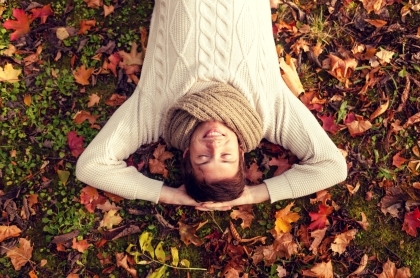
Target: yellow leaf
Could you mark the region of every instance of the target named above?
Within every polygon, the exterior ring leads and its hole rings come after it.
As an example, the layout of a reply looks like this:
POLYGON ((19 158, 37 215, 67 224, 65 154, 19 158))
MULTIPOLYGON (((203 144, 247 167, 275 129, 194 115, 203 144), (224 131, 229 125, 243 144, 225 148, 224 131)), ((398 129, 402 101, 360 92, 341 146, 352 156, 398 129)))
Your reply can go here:
POLYGON ((0 242, 5 241, 3 240, 7 239, 20 236, 21 231, 17 226, 13 225, 9 226, 0 226, 0 242))
POLYGON ((180 263, 181 263, 181 265, 187 268, 191 267, 190 266, 190 262, 186 259, 182 259, 180 263))
POLYGON ((284 209, 277 211, 275 217, 276 219, 275 224, 275 228, 274 228, 277 233, 277 234, 290 232, 291 231, 291 227, 290 223, 295 222, 300 218, 299 214, 290 211, 291 207, 295 204, 294 203, 293 201, 292 203, 288 204, 284 209))
POLYGON ((305 91, 302 85, 296 69, 294 64, 293 59, 289 59, 289 63, 282 58, 280 58, 280 67, 282 71, 282 76, 286 84, 295 96, 299 96, 300 94, 305 92, 305 91))
POLYGON ((164 263, 166 259, 166 255, 163 249, 162 242, 162 241, 156 246, 155 251, 155 253, 157 260, 163 263, 164 263))
POLYGON ((121 217, 118 213, 118 210, 114 209, 112 209, 110 210, 104 214, 104 218, 103 219, 100 223, 100 227, 106 227, 107 229, 111 229, 112 227, 117 225, 121 223, 123 219, 121 217))
POLYGON ((147 277, 152 278, 161 278, 165 276, 166 268, 166 266, 165 265, 157 269, 149 276, 147 277))
POLYGON ((70 175, 70 172, 69 171, 61 170, 57 170, 57 173, 59 177, 59 179, 62 183, 65 186, 67 183, 68 179, 70 175))
POLYGON ((18 77, 21 73, 21 69, 14 69, 12 65, 13 64, 6 63, 6 66, 5 64, 4 69, 0 67, 0 82, 3 82, 14 83, 19 81, 18 77))
POLYGON ((178 267, 179 260, 178 249, 175 247, 171 247, 171 250, 172 260, 171 264, 176 267, 177 265, 178 267))
POLYGON ((147 251, 154 260, 154 249, 151 243, 151 242, 153 238, 152 234, 149 232, 143 232, 139 238, 140 247, 143 253, 147 251))

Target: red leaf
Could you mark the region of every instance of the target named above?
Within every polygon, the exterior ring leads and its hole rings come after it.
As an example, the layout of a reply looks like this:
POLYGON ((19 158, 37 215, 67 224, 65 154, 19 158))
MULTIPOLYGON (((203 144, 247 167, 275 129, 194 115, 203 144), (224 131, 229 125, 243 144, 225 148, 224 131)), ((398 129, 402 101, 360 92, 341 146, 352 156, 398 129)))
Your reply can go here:
POLYGON ((397 153, 393 156, 393 161, 392 165, 396 166, 397 168, 401 168, 403 163, 405 163, 407 160, 404 158, 400 156, 401 152, 401 151, 397 153))
POLYGON ((108 70, 109 68, 116 78, 117 74, 116 68, 119 63, 121 60, 121 58, 117 51, 116 53, 111 54, 108 58, 110 62, 107 66, 108 70))
POLYGON ((83 143, 84 139, 82 136, 78 136, 76 132, 77 131, 70 131, 67 135, 67 141, 72 154, 74 157, 78 157, 84 150, 83 143))
POLYGON ((80 200, 81 204, 83 204, 89 212, 93 213, 96 208, 98 204, 103 204, 106 202, 106 198, 98 193, 97 189, 90 186, 87 186, 81 190, 80 200))
POLYGON ((262 178, 263 174, 258 168, 258 164, 254 162, 247 171, 246 174, 246 178, 253 184, 259 184, 262 178))
POLYGON ((11 29, 16 30, 10 35, 10 40, 16 40, 28 33, 29 33, 30 29, 30 24, 31 20, 30 19, 23 9, 13 9, 13 16, 17 19, 15 20, 8 19, 4 24, 3 22, 3 27, 8 30, 11 29))
POLYGON ((326 115, 317 115, 319 119, 323 122, 323 124, 322 126, 324 130, 329 132, 334 135, 341 129, 339 125, 335 124, 334 119, 335 118, 331 115, 332 116, 326 115))
POLYGON ((404 217, 404 220, 402 230, 406 232, 408 234, 414 237, 418 236, 417 235, 417 231, 416 229, 420 227, 420 219, 419 221, 420 216, 420 212, 418 208, 415 209, 415 210, 411 212, 407 212, 404 217))
POLYGON ((319 210, 317 213, 313 212, 309 212, 312 222, 308 227, 308 229, 313 231, 318 229, 322 229, 325 228, 327 221, 328 223, 327 216, 332 213, 333 209, 333 207, 328 206, 321 204, 319 206, 319 210))
POLYGON ((282 158, 278 159, 274 157, 267 163, 271 166, 277 166, 277 168, 274 174, 274 176, 277 176, 283 173, 291 168, 291 166, 288 162, 288 159, 282 158))
POLYGON ((53 15, 53 12, 51 8, 51 4, 47 4, 49 5, 46 5, 41 8, 35 8, 30 11, 32 14, 33 15, 32 20, 34 20, 37 18, 41 18, 41 24, 45 23, 48 17, 49 16, 53 15))

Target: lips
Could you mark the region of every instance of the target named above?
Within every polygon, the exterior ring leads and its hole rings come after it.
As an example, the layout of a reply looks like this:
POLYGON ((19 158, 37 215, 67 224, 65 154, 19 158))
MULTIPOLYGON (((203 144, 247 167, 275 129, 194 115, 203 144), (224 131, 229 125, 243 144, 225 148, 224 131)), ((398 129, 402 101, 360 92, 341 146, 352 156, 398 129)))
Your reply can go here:
POLYGON ((207 138, 218 137, 224 136, 224 134, 218 130, 214 129, 210 129, 212 130, 207 131, 204 136, 203 138, 207 138))

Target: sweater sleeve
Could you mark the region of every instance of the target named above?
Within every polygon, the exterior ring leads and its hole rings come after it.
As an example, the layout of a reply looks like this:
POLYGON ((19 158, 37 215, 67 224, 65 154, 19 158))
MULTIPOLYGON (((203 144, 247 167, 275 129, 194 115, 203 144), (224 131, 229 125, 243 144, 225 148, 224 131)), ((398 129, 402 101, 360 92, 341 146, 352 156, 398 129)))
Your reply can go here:
POLYGON ((346 179, 347 173, 347 166, 344 158, 327 134, 322 128, 310 111, 302 104, 300 100, 293 95, 281 79, 280 82, 282 86, 275 105, 273 126, 269 130, 267 138, 270 141, 279 144, 289 150, 300 159, 300 163, 292 166, 289 170, 278 176, 265 180, 270 196, 271 203, 279 200, 304 196, 332 186, 346 179))
POLYGON ((78 179, 87 184, 97 188, 120 196, 129 199, 141 199, 157 203, 163 182, 151 179, 138 172, 136 168, 132 166, 128 168, 124 160, 128 158, 130 154, 134 153, 141 144, 153 141, 153 133, 151 127, 157 119, 157 118, 151 110, 151 105, 143 105, 140 110, 139 106, 140 100, 147 103, 148 101, 139 99, 139 86, 133 95, 115 112, 102 129, 84 151, 79 158, 76 167, 76 175, 78 179), (149 113, 150 117, 144 117, 149 113))

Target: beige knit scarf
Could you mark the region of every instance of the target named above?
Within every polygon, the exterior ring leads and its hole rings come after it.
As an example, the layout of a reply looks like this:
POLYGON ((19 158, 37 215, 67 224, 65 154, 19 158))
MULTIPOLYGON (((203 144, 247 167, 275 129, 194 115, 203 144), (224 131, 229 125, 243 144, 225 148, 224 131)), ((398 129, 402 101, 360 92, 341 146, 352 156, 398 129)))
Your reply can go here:
POLYGON ((241 93, 231 86, 222 83, 200 92, 185 95, 174 104, 168 111, 164 125, 163 137, 169 145, 179 149, 184 150, 189 146, 190 138, 195 128, 202 122, 212 120, 223 122, 228 127, 235 132, 244 151, 248 152, 256 148, 262 138, 262 122, 260 117, 241 93))

